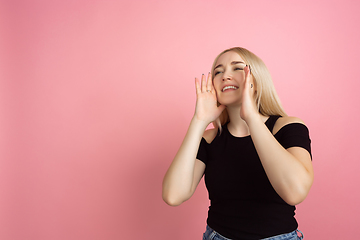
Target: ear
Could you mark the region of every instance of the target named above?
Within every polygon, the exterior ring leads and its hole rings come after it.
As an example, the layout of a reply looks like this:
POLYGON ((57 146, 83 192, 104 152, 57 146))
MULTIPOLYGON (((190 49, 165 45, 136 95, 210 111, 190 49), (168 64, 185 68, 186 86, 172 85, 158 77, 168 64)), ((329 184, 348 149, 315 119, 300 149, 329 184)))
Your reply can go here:
POLYGON ((254 92, 258 91, 257 90, 257 84, 256 84, 252 75, 250 75, 250 84, 253 84, 254 92))

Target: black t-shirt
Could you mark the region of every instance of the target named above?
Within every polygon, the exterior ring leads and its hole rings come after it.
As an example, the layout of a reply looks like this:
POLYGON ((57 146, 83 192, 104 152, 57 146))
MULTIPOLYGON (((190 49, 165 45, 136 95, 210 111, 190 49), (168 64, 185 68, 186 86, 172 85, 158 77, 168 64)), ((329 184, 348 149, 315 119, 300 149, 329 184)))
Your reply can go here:
MULTIPOLYGON (((288 204, 276 193, 268 179, 252 141, 251 136, 241 137, 235 137, 228 131, 227 124, 224 124, 222 133, 217 135, 209 145, 202 137, 197 156, 198 159, 205 163, 205 183, 209 193, 209 198, 211 202, 208 213, 207 224, 213 229, 228 238, 235 239, 259 239, 291 232, 297 229, 298 225, 294 217, 295 213, 295 207, 288 204)), ((311 154, 309 132, 305 125, 298 123, 291 123, 281 128, 274 136, 277 140, 285 149, 296 146, 304 148, 311 154)), ((279 116, 270 116, 265 123, 271 132, 275 123, 279 116)))

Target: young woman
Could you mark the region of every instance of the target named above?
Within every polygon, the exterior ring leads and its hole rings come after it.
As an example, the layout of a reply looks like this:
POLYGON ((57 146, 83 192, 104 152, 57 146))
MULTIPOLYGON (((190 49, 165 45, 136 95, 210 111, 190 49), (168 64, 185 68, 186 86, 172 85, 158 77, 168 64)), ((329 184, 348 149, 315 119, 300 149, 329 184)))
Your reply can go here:
POLYGON ((295 205, 303 201, 307 195, 313 182, 313 173, 309 133, 307 128, 299 118, 287 116, 281 106, 268 71, 262 60, 251 52, 243 48, 232 48, 224 51, 215 59, 211 72, 208 76, 202 75, 201 80, 195 79, 197 99, 195 112, 185 137, 163 180, 163 200, 171 206, 177 206, 191 197, 204 173, 205 181, 211 203, 209 208, 206 231, 202 239, 295 239, 303 239, 302 233, 297 230, 298 225, 295 219, 295 205), (211 122, 215 128, 204 131, 211 122))

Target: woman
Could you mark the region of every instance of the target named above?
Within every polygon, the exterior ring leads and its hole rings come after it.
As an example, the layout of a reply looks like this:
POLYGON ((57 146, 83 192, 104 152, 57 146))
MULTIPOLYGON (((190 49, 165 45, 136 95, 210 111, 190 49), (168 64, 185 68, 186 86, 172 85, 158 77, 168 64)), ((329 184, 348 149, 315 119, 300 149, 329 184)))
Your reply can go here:
POLYGON ((195 79, 197 99, 195 112, 185 137, 163 180, 163 200, 171 206, 177 206, 191 197, 204 173, 211 204, 209 208, 206 231, 202 239, 302 239, 301 232, 297 230, 298 225, 295 219, 295 205, 303 201, 307 195, 313 182, 313 172, 308 129, 300 119, 287 116, 281 106, 272 83, 271 77, 264 63, 254 54, 243 48, 232 48, 224 51, 215 59, 212 69, 207 78, 203 74, 201 80, 195 79), (213 122, 215 128, 204 131, 208 125, 213 122))

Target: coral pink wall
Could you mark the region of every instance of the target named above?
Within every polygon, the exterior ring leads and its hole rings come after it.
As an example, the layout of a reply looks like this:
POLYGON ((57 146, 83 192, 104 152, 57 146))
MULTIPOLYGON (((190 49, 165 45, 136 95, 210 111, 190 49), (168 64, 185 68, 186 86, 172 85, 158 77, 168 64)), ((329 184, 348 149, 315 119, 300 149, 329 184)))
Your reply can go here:
POLYGON ((298 206, 297 218, 307 239, 351 239, 360 222, 360 194, 358 190, 360 179, 359 119, 360 59, 359 2, 350 0, 314 1, 259 0, 253 1, 207 1, 203 0, 185 1, 132 1, 68 0, 48 1, 0 0, 0 239, 6 240, 153 239, 200 239, 204 230, 208 203, 206 190, 202 182, 192 199, 177 208, 168 207, 161 199, 161 180, 182 140, 194 110, 195 100, 194 77, 208 72, 215 56, 223 49, 235 46, 243 46, 258 54, 268 65, 276 87, 288 114, 302 118, 309 126, 312 140, 315 181, 308 198, 298 206))

